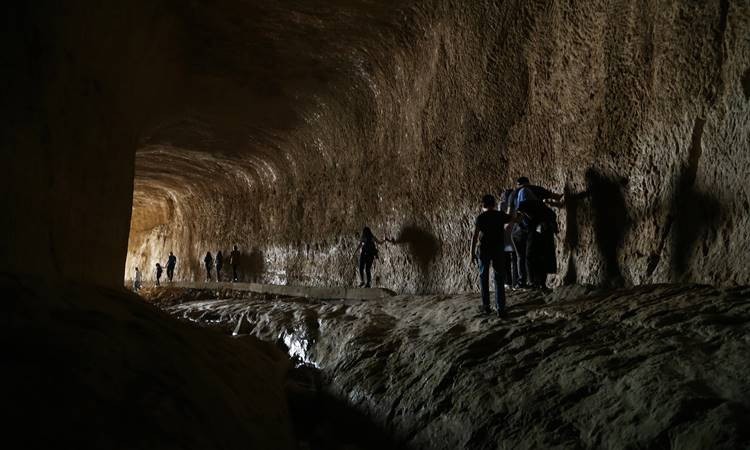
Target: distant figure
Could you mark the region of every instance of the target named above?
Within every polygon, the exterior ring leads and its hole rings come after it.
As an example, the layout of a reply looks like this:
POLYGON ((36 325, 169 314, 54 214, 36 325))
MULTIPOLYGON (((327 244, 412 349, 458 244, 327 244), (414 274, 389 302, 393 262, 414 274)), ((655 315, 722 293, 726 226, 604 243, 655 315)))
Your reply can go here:
POLYGON ((230 258, 229 262, 232 267, 233 274, 232 279, 233 283, 238 281, 238 271, 237 269, 240 262, 240 253, 236 244, 230 254, 230 258))
POLYGON ((217 282, 221 281, 221 270, 223 266, 223 256, 221 251, 218 251, 218 252, 215 258, 216 270, 217 277, 217 282))
POLYGON ((496 200, 494 196, 487 194, 482 197, 481 204, 483 212, 477 217, 471 243, 471 264, 479 263, 480 283, 482 302, 480 313, 487 314, 491 312, 489 300, 489 277, 490 265, 492 265, 494 276, 496 311, 498 317, 505 317, 506 313, 505 304, 505 294, 503 281, 505 269, 504 246, 505 225, 512 222, 512 217, 504 212, 496 211, 496 200), (477 241, 479 241, 479 247, 477 253, 477 241))
POLYGON ((518 279, 520 287, 546 288, 546 280, 547 274, 556 272, 554 235, 557 231, 556 214, 545 204, 545 200, 560 200, 563 195, 554 193, 542 187, 531 185, 527 177, 520 177, 517 181, 517 187, 512 194, 511 206, 513 210, 519 213, 522 218, 514 228, 512 234, 513 242, 518 258, 518 279))
POLYGON ((156 286, 160 286, 160 279, 162 275, 163 270, 161 265, 159 264, 161 263, 156 263, 156 286))
POLYGON ((142 277, 141 273, 138 268, 137 266, 135 269, 135 274, 133 288, 134 286, 134 291, 137 292, 141 289, 142 285, 142 277))
POLYGON ((174 270, 176 266, 177 259, 175 255, 174 256, 172 252, 171 251, 168 258, 167 267, 167 276, 169 281, 172 282, 173 280, 174 270))
POLYGON ((365 226, 363 229, 359 244, 353 255, 356 257, 358 251, 362 250, 359 257, 359 270, 360 282, 359 287, 371 288, 371 272, 373 264, 376 258, 378 258, 378 250, 376 244, 380 244, 391 241, 388 239, 381 241, 376 238, 369 227, 365 226))
POLYGON ((214 261, 212 256, 210 252, 207 252, 206 257, 205 255, 204 261, 207 273, 207 281, 211 281, 212 278, 211 273, 211 269, 212 271, 214 261))
MULTIPOLYGON (((512 225, 505 225, 504 230, 505 280, 504 279, 506 288, 518 286, 518 270, 517 255, 512 240, 512 225)), ((499 211, 510 214, 512 208, 511 207, 510 202, 513 191, 513 189, 507 189, 503 191, 499 208, 499 211)))

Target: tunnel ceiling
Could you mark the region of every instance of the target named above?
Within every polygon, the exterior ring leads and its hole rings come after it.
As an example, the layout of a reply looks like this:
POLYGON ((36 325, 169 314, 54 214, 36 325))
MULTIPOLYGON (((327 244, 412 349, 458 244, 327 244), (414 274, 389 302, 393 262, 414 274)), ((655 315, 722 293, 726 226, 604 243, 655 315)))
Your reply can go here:
POLYGON ((750 281, 750 270, 726 264, 748 247, 747 220, 747 189, 732 193, 716 184, 716 179, 735 180, 748 169, 748 102, 741 80, 748 67, 748 4, 724 2, 574 2, 476 1, 246 1, 166 3, 162 11, 175 21, 172 50, 160 55, 180 69, 164 86, 171 94, 140 131, 136 155, 133 206, 126 279, 135 265, 151 266, 173 251, 180 256, 179 278, 201 279, 201 255, 239 245, 246 256, 244 278, 264 281, 315 284, 354 283, 352 256, 362 225, 370 224, 378 236, 392 236, 399 242, 386 250, 377 272, 377 283, 404 291, 454 291, 472 288, 474 282, 465 249, 479 195, 509 187, 518 175, 529 175, 532 181, 569 194, 570 206, 559 212, 557 283, 582 282, 624 284, 673 280, 730 283, 750 281))
POLYGON ((156 188, 179 190, 198 180, 211 180, 224 171, 239 171, 252 183, 268 184, 289 173, 299 161, 289 135, 313 119, 320 104, 342 95, 351 95, 352 81, 368 63, 369 54, 386 51, 381 47, 394 39, 393 30, 403 25, 409 13, 409 2, 349 1, 281 1, 223 2, 220 7, 211 2, 195 2, 178 13, 184 27, 183 62, 187 74, 180 103, 142 136, 137 159, 137 187, 145 192, 156 188))

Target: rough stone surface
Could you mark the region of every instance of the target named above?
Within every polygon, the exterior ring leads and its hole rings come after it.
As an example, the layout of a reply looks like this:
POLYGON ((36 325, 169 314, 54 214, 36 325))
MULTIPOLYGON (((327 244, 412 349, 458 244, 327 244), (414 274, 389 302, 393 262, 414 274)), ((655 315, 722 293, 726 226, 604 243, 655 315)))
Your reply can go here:
POLYGON ((2 317, 3 366, 0 376, 4 389, 5 416, 1 427, 4 443, 17 448, 168 449, 295 449, 284 388, 284 379, 289 363, 284 354, 254 338, 237 341, 214 332, 183 324, 139 300, 136 296, 118 291, 81 285, 40 283, 38 279, 23 279, 1 275, 0 283, 4 307, 2 317))
POLYGON ((221 8, 195 1, 178 16, 190 32, 184 57, 190 73, 184 108, 144 135, 136 157, 135 196, 126 275, 137 265, 152 267, 173 249, 180 259, 176 276, 183 280, 202 280, 201 256, 238 243, 245 254, 244 279, 311 285, 351 285, 356 278, 352 255, 361 227, 368 223, 379 237, 391 236, 399 242, 383 249, 375 284, 401 292, 457 292, 474 288, 475 280, 468 266, 467 245, 480 194, 509 186, 518 174, 568 195, 567 207, 559 213, 557 284, 584 283, 623 285, 671 281, 689 281, 725 285, 750 283, 750 270, 744 260, 750 250, 749 193, 744 177, 750 172, 750 105, 746 89, 750 62, 750 3, 711 1, 443 1, 371 2, 373 1, 224 2, 221 8))
POLYGON ((319 301, 308 299, 218 298, 211 291, 159 291, 154 299, 202 299, 164 307, 176 316, 230 332, 241 319, 243 331, 266 340, 283 342, 294 356, 323 370, 333 393, 370 417, 403 446, 428 449, 561 448, 746 448, 750 443, 746 425, 750 419, 750 384, 746 375, 750 352, 750 292, 745 288, 721 289, 695 285, 657 285, 611 291, 582 287, 564 288, 547 295, 515 293, 510 296, 510 318, 506 320, 476 316, 477 295, 402 296, 376 301, 319 301))

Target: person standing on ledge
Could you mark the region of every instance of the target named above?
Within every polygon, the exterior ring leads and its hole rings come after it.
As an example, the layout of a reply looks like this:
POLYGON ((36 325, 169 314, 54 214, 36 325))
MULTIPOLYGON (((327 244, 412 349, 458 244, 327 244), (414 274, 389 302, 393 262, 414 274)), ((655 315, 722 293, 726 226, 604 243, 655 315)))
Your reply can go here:
POLYGON ((218 252, 215 258, 216 270, 216 274, 217 274, 216 278, 217 282, 221 282, 221 270, 223 266, 223 256, 221 251, 218 251, 218 252))
POLYGON ((494 196, 487 194, 482 197, 481 204, 483 212, 477 217, 471 243, 471 263, 476 264, 478 259, 482 304, 480 308, 480 314, 487 314, 491 312, 489 300, 489 278, 490 264, 494 272, 496 312, 498 317, 506 317, 505 293, 503 280, 505 269, 504 241, 505 225, 513 222, 511 216, 496 209, 496 200, 494 196), (479 247, 477 253, 477 242, 479 242, 479 247))
POLYGON ((161 265, 159 264, 161 263, 156 263, 156 286, 160 286, 160 279, 162 275, 163 270, 161 265))
MULTIPOLYGON (((513 288, 517 287, 518 283, 518 260, 512 240, 512 225, 506 225, 504 232, 504 244, 505 266, 504 283, 506 288, 512 287, 513 288)), ((514 189, 507 189, 502 192, 499 210, 510 215, 511 209, 510 201, 514 189)))
POLYGON ((540 186, 531 185, 528 177, 520 177, 517 181, 517 187, 512 195, 511 208, 522 216, 522 220, 513 227, 512 238, 518 260, 518 275, 519 287, 544 288, 547 274, 552 269, 545 266, 556 265, 555 261, 548 260, 550 254, 554 254, 554 234, 557 226, 554 212, 543 203, 548 200, 559 200, 564 196, 552 192, 540 186), (550 245, 552 246, 552 250, 544 250, 550 245))
POLYGON ((211 271, 213 267, 213 258, 210 252, 207 252, 206 257, 205 255, 204 261, 207 273, 207 281, 211 281, 212 277, 211 275, 211 271))
POLYGON ((133 286, 134 287, 134 291, 137 292, 141 289, 142 283, 142 277, 141 273, 138 268, 137 266, 135 269, 135 274, 133 286))
POLYGON ((232 279, 233 283, 238 281, 238 273, 237 268, 239 264, 240 260, 240 253, 237 246, 236 244, 230 254, 229 262, 232 267, 233 274, 232 279))
POLYGON ((376 244, 380 244, 391 241, 389 238, 382 241, 376 238, 369 227, 365 226, 362 231, 362 234, 357 248, 354 253, 354 258, 361 249, 361 252, 359 258, 359 270, 360 282, 359 287, 371 288, 371 272, 374 261, 378 256, 378 250, 376 244))
POLYGON ((175 255, 171 252, 170 253, 168 258, 167 267, 167 275, 169 282, 173 281, 174 270, 176 266, 177 259, 175 255))

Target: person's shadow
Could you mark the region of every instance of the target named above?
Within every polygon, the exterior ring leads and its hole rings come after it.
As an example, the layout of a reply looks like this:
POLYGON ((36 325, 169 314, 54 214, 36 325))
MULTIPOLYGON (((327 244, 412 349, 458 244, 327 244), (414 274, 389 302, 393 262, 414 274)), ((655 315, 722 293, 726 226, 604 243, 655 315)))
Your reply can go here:
POLYGON ((416 225, 407 225, 399 232, 398 237, 394 239, 394 243, 398 245, 405 245, 409 253, 417 265, 419 272, 419 278, 416 283, 419 292, 425 292, 430 280, 429 273, 430 265, 434 262, 439 252, 440 246, 436 237, 429 231, 416 225))
POLYGON ((263 253, 259 248, 253 247, 249 254, 244 254, 241 260, 241 271, 244 266, 245 279, 250 282, 262 283, 264 280, 264 276, 266 268, 265 265, 265 261, 263 253))

